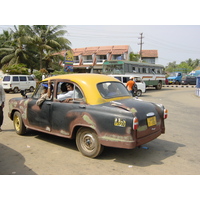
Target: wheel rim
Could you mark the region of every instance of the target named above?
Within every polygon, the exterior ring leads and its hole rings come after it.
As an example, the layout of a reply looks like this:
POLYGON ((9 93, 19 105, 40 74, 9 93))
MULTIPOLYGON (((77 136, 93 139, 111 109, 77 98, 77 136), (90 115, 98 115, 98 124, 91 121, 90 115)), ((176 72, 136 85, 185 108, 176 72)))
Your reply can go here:
POLYGON ((86 151, 90 152, 95 149, 95 148, 97 144, 96 140, 95 139, 91 133, 86 133, 88 134, 84 134, 81 139, 82 142, 81 143, 82 148, 86 151))
POLYGON ((15 116, 14 119, 14 123, 16 131, 19 131, 20 129, 20 120, 18 116, 15 116))

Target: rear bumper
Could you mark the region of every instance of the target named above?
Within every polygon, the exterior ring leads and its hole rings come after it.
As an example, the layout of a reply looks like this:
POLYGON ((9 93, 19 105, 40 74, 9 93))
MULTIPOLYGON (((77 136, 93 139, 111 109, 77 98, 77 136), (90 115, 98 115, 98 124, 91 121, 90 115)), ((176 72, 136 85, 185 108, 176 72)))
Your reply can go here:
POLYGON ((111 135, 106 135, 99 137, 100 143, 104 146, 114 147, 119 148, 129 149, 133 149, 138 146, 140 146, 149 142, 155 139, 162 134, 162 130, 159 130, 159 131, 152 133, 143 137, 137 138, 137 131, 135 132, 133 138, 130 134, 130 136, 126 136, 122 137, 113 134, 111 135))

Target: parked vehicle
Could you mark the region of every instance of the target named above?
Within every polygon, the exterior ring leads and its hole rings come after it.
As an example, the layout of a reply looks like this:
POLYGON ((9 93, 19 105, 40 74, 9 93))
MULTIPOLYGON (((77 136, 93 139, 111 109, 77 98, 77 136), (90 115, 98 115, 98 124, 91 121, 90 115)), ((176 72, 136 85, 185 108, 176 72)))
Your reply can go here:
POLYGON ((182 72, 173 72, 173 74, 172 72, 168 78, 167 77, 168 81, 168 84, 173 84, 180 85, 181 83, 182 76, 182 72))
POLYGON ((196 85, 196 76, 192 76, 188 75, 187 76, 183 76, 182 78, 182 82, 180 82, 184 85, 196 85))
POLYGON ((95 74, 70 74, 64 75, 54 76, 43 80, 34 92, 29 98, 21 91, 25 95, 21 98, 13 98, 9 100, 9 111, 8 115, 13 122, 16 133, 20 135, 25 134, 27 128, 71 139, 76 139, 76 143, 77 147, 82 154, 89 157, 97 157, 102 151, 104 146, 131 149, 142 145, 155 139, 160 135, 165 132, 165 125, 164 121, 167 117, 167 111, 163 105, 142 101, 138 99, 134 99, 127 90, 123 83, 116 79, 107 75, 95 74), (73 84, 73 89, 74 93, 72 98, 67 103, 59 102, 57 96, 62 89, 63 83, 73 84), (48 81, 53 87, 51 98, 45 101, 38 107, 35 102, 40 98, 41 92, 48 81))
MULTIPOLYGON (((134 80, 136 83, 137 87, 137 91, 135 92, 135 96, 141 96, 143 95, 141 94, 146 92, 146 85, 145 83, 140 77, 134 76, 134 80)), ((130 80, 130 76, 128 75, 108 75, 114 77, 119 80, 125 85, 126 85, 126 83, 130 80)))
POLYGON ((31 92, 33 92, 36 87, 36 82, 33 78, 32 76, 28 75, 5 75, 3 78, 2 82, 2 86, 3 86, 5 92, 8 93, 12 91, 15 93, 19 92, 20 90, 24 90, 26 89, 30 91, 31 92))
POLYGON ((188 75, 196 76, 196 77, 200 75, 200 70, 197 70, 192 72, 188 75))

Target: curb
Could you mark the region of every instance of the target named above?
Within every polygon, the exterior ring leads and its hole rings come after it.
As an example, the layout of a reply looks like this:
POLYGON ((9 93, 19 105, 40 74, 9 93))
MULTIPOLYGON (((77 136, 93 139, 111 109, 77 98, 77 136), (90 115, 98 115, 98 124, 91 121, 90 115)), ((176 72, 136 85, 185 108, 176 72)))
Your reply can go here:
POLYGON ((162 87, 170 87, 183 88, 196 88, 196 85, 162 85, 162 87))

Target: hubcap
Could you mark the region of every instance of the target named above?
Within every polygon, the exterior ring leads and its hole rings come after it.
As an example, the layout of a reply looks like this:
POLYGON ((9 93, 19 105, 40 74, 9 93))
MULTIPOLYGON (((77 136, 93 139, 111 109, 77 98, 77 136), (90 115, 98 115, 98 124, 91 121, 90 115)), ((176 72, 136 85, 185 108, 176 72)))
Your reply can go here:
POLYGON ((15 127, 18 132, 20 128, 20 121, 18 116, 15 116, 14 123, 15 121, 15 127))
POLYGON ((87 133, 89 134, 85 134, 83 137, 83 148, 87 150, 93 150, 95 147, 95 140, 93 136, 94 135, 87 133))

